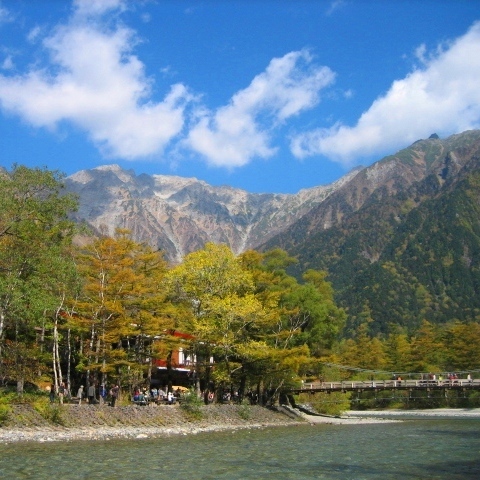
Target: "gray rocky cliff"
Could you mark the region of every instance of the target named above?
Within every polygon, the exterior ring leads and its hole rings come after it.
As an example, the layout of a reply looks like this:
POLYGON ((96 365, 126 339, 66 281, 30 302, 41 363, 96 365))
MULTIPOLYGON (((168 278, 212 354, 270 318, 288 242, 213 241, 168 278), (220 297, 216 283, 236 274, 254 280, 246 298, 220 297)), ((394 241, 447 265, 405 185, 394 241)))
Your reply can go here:
POLYGON ((353 171, 331 185, 302 190, 296 194, 255 194, 226 186, 215 187, 194 178, 160 175, 137 175, 131 170, 125 170, 116 165, 108 165, 88 170, 79 171, 66 179, 67 190, 78 194, 80 202, 78 211, 73 215, 76 221, 88 223, 95 231, 113 235, 117 227, 131 230, 135 241, 145 242, 164 251, 168 260, 178 263, 184 255, 203 247, 207 242, 227 243, 237 254, 261 244, 284 230, 358 174, 359 170, 353 171))

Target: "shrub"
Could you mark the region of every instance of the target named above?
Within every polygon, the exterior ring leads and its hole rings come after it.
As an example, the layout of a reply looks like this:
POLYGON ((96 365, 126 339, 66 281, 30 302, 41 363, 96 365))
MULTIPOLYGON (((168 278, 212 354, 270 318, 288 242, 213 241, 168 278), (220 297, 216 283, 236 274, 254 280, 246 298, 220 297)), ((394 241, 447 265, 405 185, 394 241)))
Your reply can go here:
POLYGON ((249 420, 251 416, 251 409, 250 405, 246 402, 242 402, 239 407, 238 409, 238 413, 240 417, 244 420, 249 420))
POLYGON ((195 391, 191 390, 188 394, 184 396, 183 400, 180 404, 180 408, 193 420, 198 420, 202 418, 203 414, 201 408, 203 404, 203 400, 197 396, 195 391))
POLYGON ((39 399, 33 403, 33 407, 43 418, 52 423, 58 425, 65 425, 65 419, 63 415, 63 406, 59 404, 52 404, 46 399, 39 399))
POLYGON ((9 405, 0 404, 0 426, 2 426, 7 422, 11 409, 9 405))
POLYGON ((320 392, 314 393, 316 394, 303 393, 298 396, 298 404, 309 404, 316 412, 329 415, 340 415, 345 411, 350 409, 350 396, 349 394, 333 392, 329 394, 320 392))

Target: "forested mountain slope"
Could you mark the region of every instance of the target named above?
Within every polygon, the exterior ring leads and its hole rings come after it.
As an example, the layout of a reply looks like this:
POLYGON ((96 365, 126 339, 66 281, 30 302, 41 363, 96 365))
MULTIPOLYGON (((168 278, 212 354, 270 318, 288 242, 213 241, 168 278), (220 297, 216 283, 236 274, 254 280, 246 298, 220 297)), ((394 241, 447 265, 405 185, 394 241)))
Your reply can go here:
POLYGON ((73 219, 89 224, 95 230, 112 235, 117 227, 131 229, 135 241, 145 242, 164 251, 168 260, 178 262, 188 253, 202 248, 208 242, 225 243, 237 254, 251 248, 264 250, 280 247, 300 260, 291 272, 299 277, 308 268, 327 270, 337 294, 337 302, 351 313, 349 329, 368 319, 371 332, 386 331, 390 322, 414 329, 424 319, 439 323, 454 320, 471 320, 479 316, 479 187, 480 130, 472 130, 443 139, 433 135, 381 160, 366 168, 354 170, 333 184, 300 191, 295 195, 273 194, 253 194, 226 186, 214 187, 196 179, 155 175, 136 175, 115 165, 105 166, 79 172, 66 179, 67 190, 79 195, 80 206, 73 219))
POLYGON ((337 302, 350 313, 350 329, 355 329, 361 322, 368 321, 372 333, 388 330, 390 324, 399 324, 411 329, 417 327, 423 319, 438 323, 455 320, 480 320, 480 131, 470 131, 441 140, 436 137, 420 141, 364 170, 287 230, 265 244, 262 249, 281 247, 300 260, 292 272, 298 275, 307 268, 326 269, 337 293, 337 302))

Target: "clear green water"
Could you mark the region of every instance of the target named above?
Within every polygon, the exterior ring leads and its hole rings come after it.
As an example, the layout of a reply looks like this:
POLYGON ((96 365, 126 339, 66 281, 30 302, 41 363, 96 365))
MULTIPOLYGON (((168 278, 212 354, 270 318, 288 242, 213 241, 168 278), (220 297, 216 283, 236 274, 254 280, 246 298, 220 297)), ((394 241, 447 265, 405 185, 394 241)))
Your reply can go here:
POLYGON ((154 439, 36 444, 32 443, 0 445, 0 478, 11 479, 145 479, 321 479, 359 480, 364 479, 394 479, 411 480, 442 479, 455 480, 480 479, 480 419, 434 420, 428 419, 389 424, 349 425, 319 425, 179 436, 154 439))

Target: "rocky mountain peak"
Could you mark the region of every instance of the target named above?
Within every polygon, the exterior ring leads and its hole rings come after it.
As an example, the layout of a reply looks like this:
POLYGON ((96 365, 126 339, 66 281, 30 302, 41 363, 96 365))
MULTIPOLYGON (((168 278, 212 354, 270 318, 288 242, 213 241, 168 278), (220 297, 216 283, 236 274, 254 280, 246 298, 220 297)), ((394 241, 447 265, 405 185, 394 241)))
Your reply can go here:
POLYGON ((302 190, 295 194, 256 194, 227 186, 212 186, 198 179, 164 175, 136 175, 133 170, 125 170, 117 165, 106 165, 78 172, 66 179, 67 188, 80 196, 80 206, 74 217, 91 225, 94 230, 107 231, 112 236, 116 228, 130 228, 136 241, 144 241, 165 251, 167 260, 180 261, 185 254, 203 247, 206 242, 227 243, 236 254, 252 248, 258 248, 273 238, 282 245, 284 233, 293 231, 296 238, 341 225, 347 218, 367 204, 373 196, 378 200, 402 192, 433 173, 440 183, 457 174, 471 155, 479 150, 480 131, 469 131, 440 140, 435 134, 383 159, 366 168, 358 167, 332 184, 302 190))
POLYGON ((320 203, 360 170, 353 171, 333 184, 302 190, 296 194, 255 194, 228 186, 215 187, 195 178, 186 178, 177 176, 136 174, 131 170, 125 170, 114 164, 78 172, 65 179, 68 190, 79 194, 80 204, 75 220, 86 222, 96 231, 107 231, 112 236, 116 228, 129 228, 135 240, 148 242, 153 246, 164 250, 169 261, 179 261, 185 254, 202 247, 208 241, 228 244, 234 252, 239 253, 250 248, 254 248, 291 225, 314 206, 320 203))

